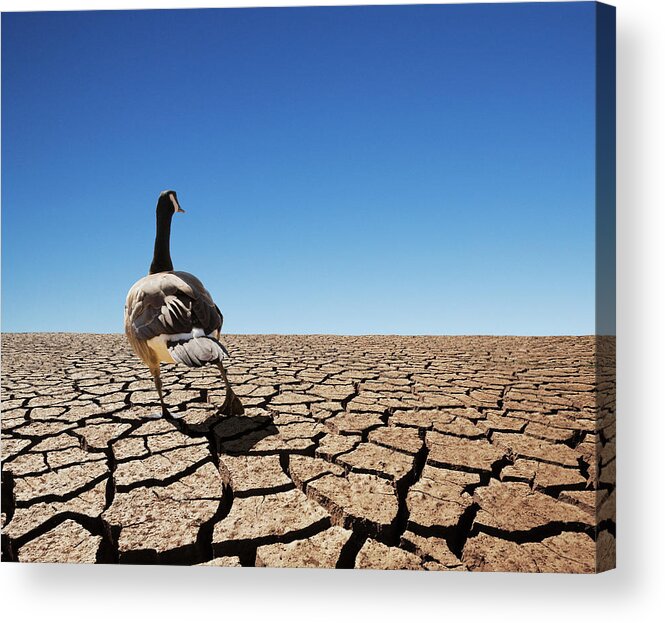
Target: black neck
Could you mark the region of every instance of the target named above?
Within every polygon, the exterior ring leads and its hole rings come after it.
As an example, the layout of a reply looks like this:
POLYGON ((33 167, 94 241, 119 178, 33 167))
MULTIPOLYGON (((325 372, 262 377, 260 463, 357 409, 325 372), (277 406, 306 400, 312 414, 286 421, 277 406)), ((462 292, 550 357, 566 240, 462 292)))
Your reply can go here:
POLYGON ((153 260, 150 269, 150 274, 167 271, 172 271, 173 267, 170 254, 170 236, 171 220, 174 213, 170 212, 165 215, 161 212, 157 213, 156 233, 153 260))

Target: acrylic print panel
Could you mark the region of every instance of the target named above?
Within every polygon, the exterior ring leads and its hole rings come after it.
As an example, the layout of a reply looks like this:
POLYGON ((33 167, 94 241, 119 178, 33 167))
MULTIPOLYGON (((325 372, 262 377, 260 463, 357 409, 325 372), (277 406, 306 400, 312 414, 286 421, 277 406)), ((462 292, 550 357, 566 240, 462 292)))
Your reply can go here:
POLYGON ((2 327, 2 556, 5 561, 589 573, 613 568, 615 531, 614 320, 614 9, 596 2, 563 3, 38 13, 5 13, 2 17, 3 234, 2 327))

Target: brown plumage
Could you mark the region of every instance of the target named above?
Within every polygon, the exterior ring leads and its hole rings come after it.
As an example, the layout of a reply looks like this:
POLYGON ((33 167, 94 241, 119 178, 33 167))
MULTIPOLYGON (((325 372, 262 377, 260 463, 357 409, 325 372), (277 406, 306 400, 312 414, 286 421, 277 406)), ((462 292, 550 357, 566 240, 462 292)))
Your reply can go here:
POLYGON ((157 227, 154 256, 149 275, 136 282, 129 291, 125 307, 125 333, 135 353, 148 367, 153 377, 159 396, 163 415, 170 415, 164 404, 160 371, 160 362, 179 363, 193 368, 213 363, 219 368, 226 387, 226 399, 221 411, 228 414, 239 414, 243 412, 242 404, 231 389, 222 360, 228 356, 228 351, 219 341, 223 317, 211 296, 199 279, 189 273, 173 270, 169 249, 171 218, 175 212, 182 212, 175 191, 164 191, 160 196, 157 207, 157 227))

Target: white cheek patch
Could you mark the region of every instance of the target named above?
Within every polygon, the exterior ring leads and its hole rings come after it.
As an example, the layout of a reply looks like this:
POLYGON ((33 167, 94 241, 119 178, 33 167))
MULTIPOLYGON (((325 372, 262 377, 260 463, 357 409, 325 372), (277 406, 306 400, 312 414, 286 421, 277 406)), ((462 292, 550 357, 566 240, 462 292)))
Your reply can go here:
POLYGON ((174 206, 174 211, 177 212, 182 211, 174 195, 172 194, 169 195, 169 196, 174 206))

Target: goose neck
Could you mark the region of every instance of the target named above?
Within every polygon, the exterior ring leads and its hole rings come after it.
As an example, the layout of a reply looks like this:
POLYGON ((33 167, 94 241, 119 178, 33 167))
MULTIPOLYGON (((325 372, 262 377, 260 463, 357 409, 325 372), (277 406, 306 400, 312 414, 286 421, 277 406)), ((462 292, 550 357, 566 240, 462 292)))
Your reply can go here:
POLYGON ((150 274, 167 271, 172 271, 173 267, 170 252, 170 234, 172 214, 164 214, 158 211, 156 222, 156 233, 153 260, 150 269, 150 274))

